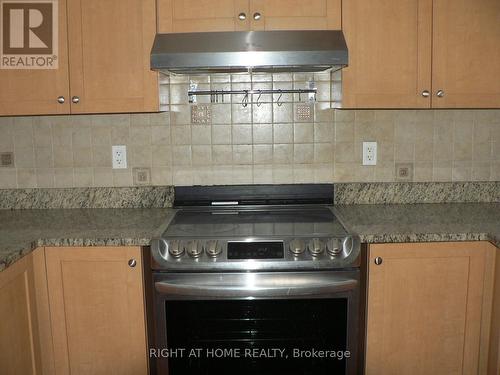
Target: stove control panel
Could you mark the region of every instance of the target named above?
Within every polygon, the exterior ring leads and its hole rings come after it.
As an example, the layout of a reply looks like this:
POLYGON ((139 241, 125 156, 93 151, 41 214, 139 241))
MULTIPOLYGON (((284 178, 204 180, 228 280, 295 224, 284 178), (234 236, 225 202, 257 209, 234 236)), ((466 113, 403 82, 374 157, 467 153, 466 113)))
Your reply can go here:
POLYGON ((357 260, 360 250, 359 238, 355 236, 347 236, 342 238, 322 237, 301 237, 284 240, 264 239, 195 239, 187 240, 175 238, 168 239, 162 238, 153 240, 151 246, 152 256, 154 261, 153 268, 158 269, 181 270, 263 270, 324 268, 347 267, 357 260))

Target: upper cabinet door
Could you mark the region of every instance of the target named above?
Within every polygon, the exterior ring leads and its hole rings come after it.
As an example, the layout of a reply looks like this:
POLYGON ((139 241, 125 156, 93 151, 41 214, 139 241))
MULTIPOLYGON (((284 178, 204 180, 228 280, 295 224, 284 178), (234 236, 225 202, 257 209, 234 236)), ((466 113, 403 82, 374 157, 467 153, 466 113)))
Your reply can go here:
POLYGON ((433 94, 432 101, 433 107, 440 108, 446 107, 473 108, 500 108, 500 0, 440 0, 434 1, 433 36, 433 94), (441 90, 440 96, 436 95, 441 90))
POLYGON ((158 110, 158 89, 157 74, 150 70, 150 52, 156 31, 156 0, 68 0, 69 48, 71 91, 71 113, 149 112, 158 110))
POLYGON ((430 108, 431 80, 432 0, 349 0, 343 2, 343 29, 349 52, 349 66, 343 70, 343 107, 348 108, 430 108))
POLYGON ((27 69, 0 69, 0 116, 5 115, 21 115, 66 114, 70 112, 68 69, 66 15, 66 0, 60 0, 58 3, 58 69, 46 69, 42 70, 38 69, 31 70, 27 69))
POLYGON ((250 4, 251 30, 310 30, 333 29, 341 29, 341 10, 342 12, 341 0, 311 0, 307 1, 301 0, 250 0, 250 4))
POLYGON ((199 32, 222 31, 228 31, 249 30, 249 0, 158 0, 158 32, 165 33, 199 32))

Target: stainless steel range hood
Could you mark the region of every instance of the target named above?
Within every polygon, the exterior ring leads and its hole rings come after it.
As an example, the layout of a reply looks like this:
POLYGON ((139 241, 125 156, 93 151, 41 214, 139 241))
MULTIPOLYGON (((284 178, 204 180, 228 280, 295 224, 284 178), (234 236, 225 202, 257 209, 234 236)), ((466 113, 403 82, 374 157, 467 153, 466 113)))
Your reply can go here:
POLYGON ((156 35, 151 54, 151 68, 165 73, 184 74, 200 74, 246 72, 313 72, 322 71, 332 68, 340 68, 346 66, 348 62, 348 51, 342 31, 336 30, 321 30, 317 31, 270 31, 224 32, 161 34, 156 35))

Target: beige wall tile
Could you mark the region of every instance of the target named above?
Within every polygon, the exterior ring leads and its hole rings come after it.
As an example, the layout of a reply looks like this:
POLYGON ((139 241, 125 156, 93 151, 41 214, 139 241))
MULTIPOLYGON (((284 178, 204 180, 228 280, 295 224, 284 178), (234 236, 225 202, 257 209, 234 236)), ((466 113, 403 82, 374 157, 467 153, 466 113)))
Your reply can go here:
MULTIPOLYGON (((92 158, 94 167, 112 167, 112 152, 110 146, 92 146, 92 158)), ((126 156, 130 159, 130 149, 126 156)), ((56 165, 56 154, 54 151, 55 163, 56 165)))
POLYGON ((210 145, 193 145, 192 148, 192 162, 193 166, 200 166, 211 165, 212 163, 212 149, 210 145))
POLYGON ((213 164, 219 165, 223 165, 232 164, 233 157, 232 154, 232 145, 213 145, 212 148, 212 158, 213 164))
POLYGON ((293 124, 284 124, 278 123, 280 124, 274 124, 273 127, 273 137, 274 143, 293 143, 294 139, 294 129, 293 124))
POLYGON ((112 174, 113 178, 113 186, 117 187, 121 187, 132 186, 133 184, 133 178, 132 171, 129 167, 128 169, 117 170, 113 170, 112 174))
POLYGON ((230 125, 220 125, 216 126, 212 126, 212 144, 217 145, 227 144, 231 144, 232 140, 232 126, 230 125))
POLYGON ((276 164, 291 164, 293 161, 293 144, 276 144, 276 142, 273 146, 273 163, 276 164))
POLYGON ((93 175, 93 169, 91 168, 75 168, 74 171, 74 186, 77 187, 90 187, 94 186, 93 175))
POLYGON ((237 165, 238 164, 251 164, 253 161, 253 154, 252 145, 233 145, 233 163, 237 165))
POLYGON ((73 168, 55 168, 54 170, 55 182, 55 187, 60 188, 67 188, 74 187, 74 173, 73 168))
POLYGON ((314 144, 310 143, 306 143, 304 144, 295 144, 294 147, 294 158, 293 160, 295 164, 308 164, 313 163, 314 159, 314 144))
POLYGON ((90 147, 82 147, 78 148, 74 148, 73 151, 73 165, 75 168, 92 167, 92 148, 90 147))
POLYGON ((237 124, 232 126, 232 143, 235 145, 248 145, 252 144, 252 125, 241 124, 237 124))
POLYGON ((51 168, 54 166, 53 157, 53 148, 51 147, 38 147, 36 148, 35 149, 35 164, 36 168, 51 168))
POLYGON ((36 187, 41 188, 53 188, 55 185, 55 179, 54 172, 53 168, 38 168, 34 171, 36 171, 36 180, 37 182, 36 187))
POLYGON ((191 127, 192 133, 192 144, 195 145, 210 145, 211 143, 211 126, 207 125, 195 125, 191 127))
POLYGON ((314 125, 311 123, 297 123, 299 124, 294 124, 294 143, 309 143, 314 141, 314 125))
POLYGON ((270 122, 269 124, 254 124, 252 130, 253 128, 253 143, 256 144, 272 144, 273 140, 273 126, 270 122))
MULTIPOLYGON (((59 168, 69 168, 73 167, 73 148, 70 146, 54 146, 53 149, 54 163, 54 167, 59 168)), ((109 154, 109 163, 111 162, 111 158, 109 154)))
POLYGON ((108 168, 104 168, 96 167, 98 168, 93 168, 93 176, 94 186, 99 187, 109 187, 113 186, 113 180, 112 169, 108 168))
POLYGON ((15 168, 1 168, 0 171, 0 188, 5 189, 16 188, 17 186, 17 172, 15 168))
POLYGON ((152 146, 152 167, 166 167, 172 165, 172 150, 169 145, 165 144, 166 145, 156 145, 152 146))
POLYGON ((31 147, 16 147, 15 150, 15 158, 14 163, 17 169, 18 168, 33 168, 35 165, 35 160, 34 149, 31 145, 31 147))
POLYGON ((30 168, 17 168, 17 187, 20 188, 29 188, 31 187, 36 186, 36 174, 34 169, 30 168))
POLYGON ((273 160, 273 145, 271 144, 259 144, 253 146, 253 159, 255 164, 272 164, 273 160))

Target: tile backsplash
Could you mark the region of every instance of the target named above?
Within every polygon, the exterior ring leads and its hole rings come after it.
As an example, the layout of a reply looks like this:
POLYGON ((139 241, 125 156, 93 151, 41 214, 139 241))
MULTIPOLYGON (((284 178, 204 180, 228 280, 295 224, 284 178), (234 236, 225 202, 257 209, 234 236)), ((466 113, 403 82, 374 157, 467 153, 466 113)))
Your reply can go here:
MULTIPOLYGON (((134 185, 133 168, 151 168, 151 185, 233 184, 331 182, 391 182, 396 180, 395 169, 396 162, 413 165, 413 181, 500 181, 500 110, 336 110, 336 80, 317 76, 318 99, 313 106, 311 121, 300 120, 296 110, 306 98, 285 94, 276 104, 277 96, 263 95, 257 106, 255 95, 246 108, 241 105, 242 96, 234 95, 211 105, 209 97, 197 97, 198 104, 208 103, 211 115, 207 124, 191 124, 191 105, 187 101, 188 80, 182 78, 162 87, 162 100, 169 111, 155 114, 86 115, 68 116, 0 117, 0 152, 14 152, 14 167, 0 167, 0 188, 119 186, 134 185), (127 145, 128 169, 114 171, 111 167, 111 145, 127 145), (362 141, 378 141, 378 162, 376 166, 361 166, 362 141)), ((269 76, 225 76, 198 81, 198 89, 259 88, 304 88, 307 80, 304 75, 285 75, 269 76)))

